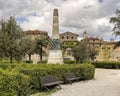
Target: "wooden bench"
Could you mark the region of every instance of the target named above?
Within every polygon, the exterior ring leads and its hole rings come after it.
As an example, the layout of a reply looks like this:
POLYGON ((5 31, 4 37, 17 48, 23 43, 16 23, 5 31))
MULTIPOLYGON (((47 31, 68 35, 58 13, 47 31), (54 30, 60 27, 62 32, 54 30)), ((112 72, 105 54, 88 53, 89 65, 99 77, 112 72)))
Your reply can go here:
POLYGON ((56 75, 49 75, 51 76, 47 76, 41 77, 41 88, 43 89, 44 88, 48 90, 50 89, 47 87, 54 86, 59 86, 61 88, 60 84, 64 82, 62 81, 58 81, 58 79, 56 75))
POLYGON ((64 76, 65 82, 68 82, 72 84, 73 81, 78 81, 79 79, 80 78, 76 77, 74 73, 66 73, 64 76))
POLYGON ((112 69, 114 67, 111 65, 104 65, 104 68, 108 69, 112 69))

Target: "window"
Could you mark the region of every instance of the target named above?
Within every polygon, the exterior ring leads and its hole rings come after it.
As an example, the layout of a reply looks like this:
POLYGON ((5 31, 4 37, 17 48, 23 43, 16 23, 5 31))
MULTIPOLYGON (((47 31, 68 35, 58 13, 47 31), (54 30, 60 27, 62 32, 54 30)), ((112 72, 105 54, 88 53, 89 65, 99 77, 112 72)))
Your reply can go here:
POLYGON ((74 39, 73 35, 71 38, 72 39, 74 39))
POLYGON ((67 36, 67 39, 69 39, 69 36, 67 36))
POLYGON ((71 50, 67 50, 67 56, 71 56, 71 50))
POLYGON ((64 36, 62 36, 62 39, 64 39, 64 36))

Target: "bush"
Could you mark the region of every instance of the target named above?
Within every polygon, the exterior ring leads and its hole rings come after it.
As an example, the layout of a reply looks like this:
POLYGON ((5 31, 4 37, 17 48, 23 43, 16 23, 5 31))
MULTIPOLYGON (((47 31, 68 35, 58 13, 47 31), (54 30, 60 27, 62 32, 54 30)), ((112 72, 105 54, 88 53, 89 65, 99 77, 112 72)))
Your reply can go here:
POLYGON ((13 72, 11 72, 7 70, 0 69, 0 96, 30 96, 28 95, 30 92, 30 80, 29 76, 24 75, 24 74, 13 72))
POLYGON ((87 66, 81 66, 82 79, 84 80, 88 80, 94 78, 95 70, 95 68, 89 64, 85 65, 87 66))
POLYGON ((16 79, 16 74, 14 74, 10 72, 6 71, 3 71, 1 68, 0 71, 0 96, 17 96, 18 83, 16 79))
POLYGON ((3 65, 1 64, 0 66, 3 66, 0 69, 0 96, 30 96, 31 93, 33 93, 37 92, 41 90, 40 77, 42 76, 53 75, 57 75, 59 80, 64 80, 64 75, 67 73, 71 72, 75 73, 77 77, 82 78, 80 79, 85 80, 92 79, 94 76, 94 66, 91 64, 61 64, 63 65, 57 64, 35 64, 37 65, 29 64, 11 64, 7 66, 7 64, 5 65, 4 63, 3 65))
POLYGON ((37 64, 47 64, 47 60, 41 60, 43 61, 38 61, 37 64))
POLYGON ((74 60, 64 60, 64 64, 75 64, 77 62, 74 60))
POLYGON ((15 68, 17 66, 13 64, 0 64, 0 68, 5 69, 11 68, 15 68))
POLYGON ((16 77, 18 81, 19 84, 17 85, 19 86, 18 89, 18 94, 16 95, 21 96, 31 96, 29 95, 33 93, 33 92, 31 88, 32 86, 30 83, 30 77, 24 74, 19 73, 16 77))
POLYGON ((47 63, 47 60, 42 60, 42 62, 39 62, 43 64, 47 63))
POLYGON ((120 62, 116 62, 110 61, 112 62, 108 61, 109 62, 102 61, 104 62, 92 62, 93 65, 97 68, 105 68, 118 69, 119 68, 120 70, 120 62))
POLYGON ((93 65, 91 64, 70 64, 72 65, 67 64, 59 65, 60 64, 49 65, 45 64, 47 65, 43 64, 45 65, 36 65, 32 66, 32 69, 28 68, 30 69, 26 68, 28 69, 21 69, 20 72, 21 73, 25 74, 30 76, 31 80, 31 84, 33 85, 33 89, 38 90, 42 87, 39 86, 41 85, 40 82, 40 77, 42 76, 53 75, 57 75, 59 79, 60 80, 64 80, 64 78, 63 78, 66 72, 67 73, 72 72, 76 74, 76 76, 82 79, 82 80, 86 80, 91 79, 94 77, 94 72, 95 70, 93 65))

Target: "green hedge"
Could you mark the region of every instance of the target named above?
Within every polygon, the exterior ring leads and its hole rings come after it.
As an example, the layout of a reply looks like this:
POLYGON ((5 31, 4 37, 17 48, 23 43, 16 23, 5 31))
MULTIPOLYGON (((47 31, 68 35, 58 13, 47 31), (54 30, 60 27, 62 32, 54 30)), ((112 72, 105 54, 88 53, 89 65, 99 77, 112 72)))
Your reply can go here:
POLYGON ((0 68, 4 69, 13 68, 14 68, 18 65, 10 64, 0 64, 0 68))
POLYGON ((30 90, 30 77, 26 75, 20 73, 14 72, 11 71, 13 70, 4 70, 0 68, 0 96, 29 96, 31 91, 30 90))
POLYGON ((20 72, 29 76, 30 76, 31 80, 31 84, 33 85, 33 89, 39 90, 40 88, 40 84, 41 86, 40 81, 40 77, 42 76, 53 75, 57 75, 59 79, 60 80, 64 80, 64 79, 63 77, 65 73, 74 72, 76 75, 77 76, 83 80, 86 80, 91 79, 95 76, 94 75, 95 70, 93 65, 91 64, 70 64, 72 65, 66 64, 62 65, 56 64, 58 65, 36 65, 31 68, 33 69, 26 68, 28 69, 21 69, 20 72))
POLYGON ((10 72, 4 71, 1 69, 0 70, 0 96, 17 96, 17 90, 15 89, 18 89, 18 83, 15 77, 16 77, 16 74, 11 74, 10 72))
POLYGON ((120 69, 120 62, 115 62, 111 61, 110 63, 110 61, 108 62, 102 61, 104 62, 93 62, 92 64, 97 68, 103 68, 116 69, 120 69))
POLYGON ((0 64, 0 96, 30 96, 31 93, 33 93, 37 92, 41 90, 40 77, 42 76, 53 75, 57 75, 59 80, 64 80, 63 76, 64 76, 65 73, 73 72, 75 73, 77 77, 81 78, 81 80, 85 80, 92 79, 94 77, 95 69, 93 65, 91 64, 61 64, 63 65, 57 64, 35 64, 37 65, 29 64, 9 64, 7 67, 7 64, 0 64))
POLYGON ((76 64, 76 61, 74 60, 64 60, 64 64, 76 64))

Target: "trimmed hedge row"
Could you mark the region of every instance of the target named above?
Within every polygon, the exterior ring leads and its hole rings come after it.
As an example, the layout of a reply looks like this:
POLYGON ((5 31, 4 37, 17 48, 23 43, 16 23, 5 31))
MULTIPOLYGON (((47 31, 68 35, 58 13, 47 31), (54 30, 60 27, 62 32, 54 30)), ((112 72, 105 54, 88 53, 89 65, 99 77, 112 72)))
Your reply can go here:
POLYGON ((115 62, 111 61, 107 62, 103 61, 104 62, 93 62, 92 64, 97 68, 102 68, 115 69, 120 69, 120 62, 115 62))
POLYGON ((64 60, 64 64, 76 64, 76 61, 74 60, 64 60))
POLYGON ((42 76, 53 75, 57 75, 59 79, 60 80, 64 80, 63 76, 64 76, 65 73, 73 72, 75 73, 77 77, 82 78, 80 79, 85 80, 92 79, 94 76, 95 70, 93 65, 91 64, 73 64, 69 65, 67 64, 61 65, 57 64, 59 65, 42 65, 32 66, 35 68, 29 69, 30 68, 25 69, 21 69, 20 72, 21 73, 25 74, 29 76, 30 76, 31 80, 31 84, 33 85, 33 89, 35 89, 39 90, 41 88, 40 85, 41 85, 40 82, 40 77, 42 76))
POLYGON ((0 66, 0 96, 30 96, 31 93, 33 93, 37 92, 41 90, 40 77, 43 76, 52 75, 56 75, 59 77, 57 78, 61 80, 65 79, 63 77, 65 73, 73 72, 75 73, 77 77, 81 78, 81 80, 85 80, 92 79, 94 77, 95 69, 93 65, 91 64, 65 64, 61 65, 57 64, 51 65, 53 64, 39 64, 35 65, 27 64, 17 64, 11 65, 13 64, 6 66, 8 65, 2 65, 2 67, 1 68, 1 63, 0 66))
POLYGON ((26 75, 20 73, 14 72, 11 70, 4 70, 0 68, 0 96, 29 96, 31 91, 30 90, 29 88, 30 84, 30 77, 26 75))
POLYGON ((18 65, 10 64, 0 64, 0 68, 5 69, 14 68, 18 65))

